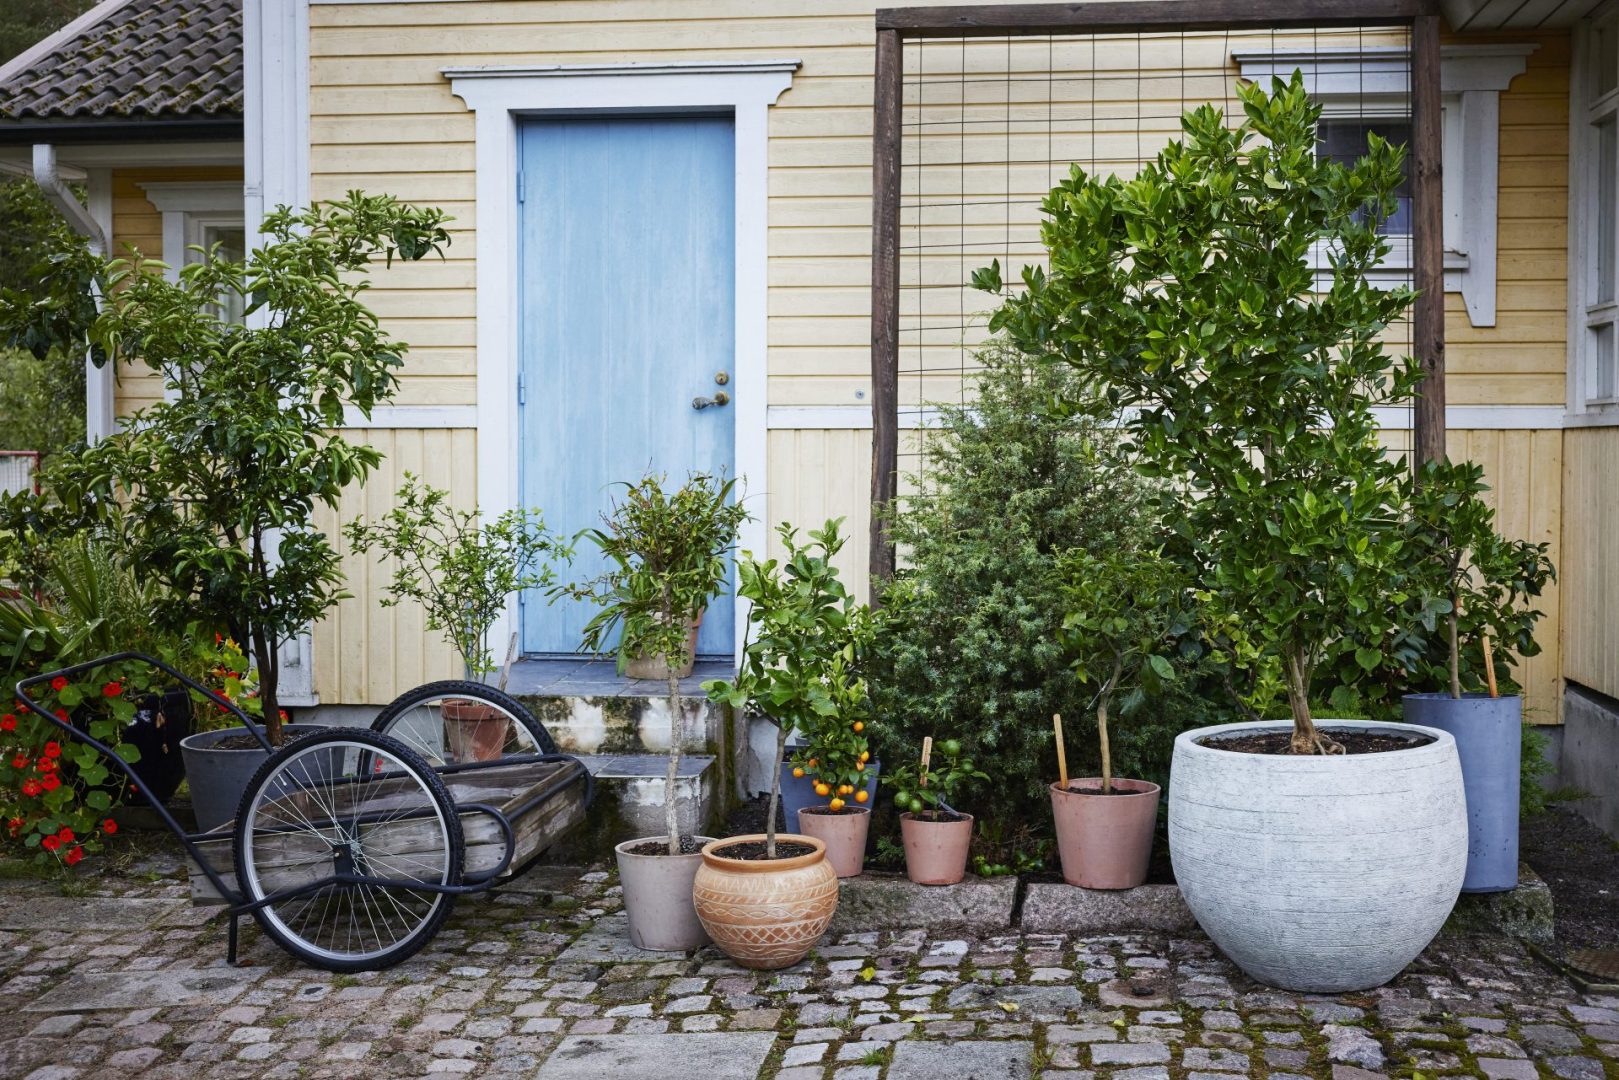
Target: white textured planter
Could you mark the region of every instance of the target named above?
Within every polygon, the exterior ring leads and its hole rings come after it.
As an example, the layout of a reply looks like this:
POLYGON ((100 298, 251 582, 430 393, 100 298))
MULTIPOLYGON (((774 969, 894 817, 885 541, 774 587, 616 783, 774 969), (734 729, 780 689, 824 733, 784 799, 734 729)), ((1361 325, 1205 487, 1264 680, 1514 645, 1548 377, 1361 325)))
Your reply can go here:
POLYGON ((1360 731, 1432 737, 1432 743, 1385 753, 1325 757, 1245 754, 1198 744, 1201 740, 1265 730, 1291 730, 1289 722, 1244 723, 1202 728, 1179 734, 1174 745, 1169 804, 1169 839, 1175 875, 1188 906, 1211 939, 1249 975, 1266 984, 1295 991, 1342 992, 1377 987, 1394 977, 1425 948, 1442 926, 1458 897, 1467 862, 1468 822, 1456 742, 1442 730, 1405 724, 1324 721, 1327 732, 1360 731))

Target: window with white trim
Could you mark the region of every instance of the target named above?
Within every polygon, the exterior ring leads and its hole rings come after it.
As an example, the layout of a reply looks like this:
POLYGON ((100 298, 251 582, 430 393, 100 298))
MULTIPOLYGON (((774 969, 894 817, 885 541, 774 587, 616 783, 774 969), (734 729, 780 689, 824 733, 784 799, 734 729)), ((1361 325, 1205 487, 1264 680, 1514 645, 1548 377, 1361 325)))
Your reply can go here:
MULTIPOLYGON (((180 268, 200 261, 218 244, 221 257, 239 261, 246 255, 246 241, 243 184, 238 181, 224 182, 153 182, 140 185, 149 200, 163 215, 163 257, 170 280, 177 280, 180 268)), ((240 322, 244 316, 241 297, 221 297, 221 314, 227 321, 240 322)))
POLYGON ((1570 408, 1578 412, 1618 412, 1619 400, 1619 299, 1616 295, 1616 268, 1619 264, 1619 8, 1612 7, 1588 22, 1577 36, 1574 87, 1576 125, 1573 182, 1576 189, 1570 240, 1574 247, 1571 309, 1570 408))

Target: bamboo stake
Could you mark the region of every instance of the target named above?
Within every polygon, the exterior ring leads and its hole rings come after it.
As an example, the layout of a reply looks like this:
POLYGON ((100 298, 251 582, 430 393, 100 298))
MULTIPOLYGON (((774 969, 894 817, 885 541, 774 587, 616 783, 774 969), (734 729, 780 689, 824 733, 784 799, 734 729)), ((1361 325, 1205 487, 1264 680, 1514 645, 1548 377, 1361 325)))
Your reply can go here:
POLYGON ((1053 724, 1059 769, 1060 787, 1065 791, 1068 787, 1068 772, 1066 762, 1064 735, 1062 727, 1060 714, 1053 714, 1053 724))
POLYGON ((927 787, 927 775, 929 767, 933 740, 931 736, 926 736, 923 741, 920 764, 919 785, 922 789, 927 787))
POLYGON ((1482 637, 1482 642, 1484 653, 1484 660, 1486 679, 1489 694, 1491 698, 1499 698, 1499 693, 1494 666, 1492 642, 1489 634, 1486 630, 1482 637))

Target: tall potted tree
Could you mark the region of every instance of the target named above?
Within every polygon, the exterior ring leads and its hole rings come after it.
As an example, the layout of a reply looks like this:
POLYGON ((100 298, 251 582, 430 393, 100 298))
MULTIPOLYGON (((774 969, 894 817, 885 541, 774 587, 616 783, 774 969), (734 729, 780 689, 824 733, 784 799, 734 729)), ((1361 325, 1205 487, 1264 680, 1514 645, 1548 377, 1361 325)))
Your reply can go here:
MULTIPOLYGON (((1175 527, 1194 579, 1205 640, 1250 690, 1278 686, 1293 719, 1198 729, 1177 736, 1171 774, 1170 839, 1177 880, 1205 932, 1248 973, 1269 984, 1312 992, 1361 989, 1387 981, 1421 951, 1441 926, 1461 888, 1467 822, 1454 739, 1436 729, 1373 723, 1318 725, 1312 711, 1312 675, 1351 641, 1382 643, 1393 633, 1406 551, 1400 504, 1402 465, 1379 445, 1373 407, 1406 403, 1418 387, 1418 369, 1385 349, 1382 332, 1408 310, 1413 293, 1374 285, 1371 274, 1390 252, 1376 225, 1393 211, 1404 151, 1370 135, 1366 156, 1349 166, 1316 156, 1319 111, 1296 71, 1291 81, 1237 88, 1247 118, 1233 129, 1212 105, 1185 114, 1183 133, 1131 180, 1089 177, 1076 166, 1045 203, 1050 269, 1024 271, 1025 291, 1008 299, 991 321, 1022 347, 1070 364, 1122 411, 1142 465, 1182 490, 1175 527)), ((1369 670, 1385 661, 1378 644, 1361 645, 1356 660, 1369 670)), ((998 266, 978 273, 979 285, 999 287, 998 266)))
POLYGON ((651 475, 626 485, 603 519, 603 526, 580 534, 599 547, 608 568, 594 579, 558 586, 553 593, 597 603, 601 610, 584 628, 583 647, 600 654, 610 648, 618 631, 621 670, 628 658, 643 658, 657 664, 667 689, 670 735, 664 793, 665 837, 628 839, 615 847, 632 943, 640 949, 682 951, 699 947, 709 940, 692 904, 691 885, 702 861, 701 850, 711 838, 682 832, 676 789, 682 752, 690 731, 680 689, 681 674, 690 672, 695 644, 694 623, 728 579, 736 533, 749 514, 734 495, 735 480, 695 473, 671 492, 664 477, 651 475))
MULTIPOLYGON (((80 503, 120 504, 124 512, 105 516, 121 560, 163 585, 152 618, 177 630, 193 622, 223 628, 246 648, 255 669, 269 741, 281 745, 280 647, 344 596, 339 553, 312 521, 317 505, 335 509, 343 489, 366 478, 381 460, 377 449, 341 437, 346 407, 366 415, 395 392, 406 346, 390 338, 361 301, 374 262, 421 258, 449 244, 443 213, 353 191, 343 199, 300 211, 281 207, 264 218, 265 243, 239 262, 211 255, 182 269, 174 283, 142 260, 115 260, 101 266, 103 307, 88 333, 93 359, 148 368, 161 375, 168 397, 129 417, 120 430, 63 464, 56 481, 80 503), (246 325, 227 320, 220 297, 238 298, 249 313, 246 325)), ((233 817, 240 789, 265 754, 238 730, 192 735, 182 745, 199 821, 205 828, 233 817), (243 752, 215 748, 241 742, 243 752)))
POLYGON ((1050 791, 1063 877, 1070 884, 1093 889, 1126 889, 1146 881, 1160 798, 1159 785, 1143 780, 1113 778, 1109 731, 1110 707, 1117 696, 1137 707, 1147 691, 1174 681, 1177 642, 1192 629, 1185 578, 1178 565, 1137 541, 1100 557, 1084 552, 1067 561, 1069 614, 1065 617, 1063 637, 1081 684, 1093 687, 1102 776, 1052 783, 1050 791))
POLYGON ((1522 735, 1522 699, 1517 693, 1497 694, 1495 668, 1508 672, 1514 655, 1533 656, 1539 651, 1532 631, 1541 614, 1532 604, 1555 575, 1544 543, 1506 540, 1496 532, 1494 512, 1484 500, 1483 469, 1473 463, 1429 462, 1411 484, 1408 543, 1416 578, 1410 603, 1417 624, 1430 635, 1415 662, 1411 680, 1418 686, 1444 682, 1446 691, 1411 693, 1401 699, 1405 720, 1450 732, 1457 742, 1466 794, 1470 840, 1463 892, 1509 891, 1518 884, 1518 847, 1522 735))
MULTIPOLYGON (((359 520, 347 524, 345 534, 358 553, 377 549, 394 563, 384 607, 410 600, 422 605, 428 629, 442 632, 461 659, 465 678, 473 682, 495 669, 488 633, 512 594, 521 590, 547 588, 555 582, 552 561, 571 558, 571 548, 546 530, 540 509, 512 509, 490 522, 480 524, 477 512, 451 507, 448 492, 423 483, 408 471, 391 507, 375 525, 359 520)), ((440 704, 446 739, 453 761, 490 760, 500 757, 509 736, 510 719, 502 711, 474 701, 449 699, 440 704)))
MULTIPOLYGON (((718 839, 704 849, 704 864, 693 884, 698 915, 714 940, 732 958, 749 967, 780 968, 801 960, 828 925, 838 900, 837 877, 859 872, 870 808, 828 796, 826 821, 812 821, 807 811, 799 811, 799 833, 778 836, 776 825, 781 798, 781 765, 789 731, 810 732, 812 744, 835 749, 851 778, 862 772, 858 749, 868 708, 866 685, 859 668, 875 627, 869 610, 848 592, 831 560, 843 546, 839 520, 830 520, 801 544, 792 525, 779 525, 784 560, 744 558, 739 569, 739 595, 749 601, 749 638, 737 678, 704 683, 710 699, 770 719, 777 732, 765 834, 718 839)), ((823 753, 825 776, 832 779, 832 755, 823 753)))

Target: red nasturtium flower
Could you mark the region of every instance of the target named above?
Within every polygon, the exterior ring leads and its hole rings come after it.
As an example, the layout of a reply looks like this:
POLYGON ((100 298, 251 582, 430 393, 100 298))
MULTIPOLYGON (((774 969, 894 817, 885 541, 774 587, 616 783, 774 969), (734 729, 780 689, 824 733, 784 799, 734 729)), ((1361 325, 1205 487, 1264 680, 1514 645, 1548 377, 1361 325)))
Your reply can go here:
POLYGON ((41 785, 38 781, 28 780, 23 785, 21 790, 24 795, 28 797, 37 797, 41 792, 41 785))
POLYGON ((51 681, 51 686, 54 691, 59 692, 67 688, 69 684, 68 680, 63 676, 58 676, 51 681))
POLYGON ((7 713, 0 716, 0 730, 9 732, 15 730, 17 721, 15 714, 7 713))
POLYGON ((54 771, 45 775, 41 781, 41 785, 47 792, 56 790, 60 786, 61 782, 59 777, 54 771))
POLYGON ((54 852, 60 849, 62 842, 56 835, 50 835, 43 838, 40 845, 47 851, 54 852))
POLYGON ((28 760, 26 756, 22 755, 18 755, 12 759, 11 763, 12 767, 20 770, 26 768, 28 764, 28 760))
POLYGON ((46 758, 39 758, 36 763, 36 768, 42 773, 47 773, 54 772, 58 766, 56 761, 46 758))
POLYGON ((105 835, 114 835, 118 830, 118 826, 116 820, 109 818, 102 823, 102 830, 105 835))
POLYGON ((102 689, 104 696, 111 697, 115 697, 121 695, 124 689, 121 683, 117 681, 112 681, 104 685, 102 689))
POLYGON ((72 866, 78 863, 85 856, 82 847, 75 846, 65 854, 64 861, 68 866, 72 866))
POLYGON ((60 756, 61 752, 60 744, 54 741, 48 741, 45 745, 43 750, 44 754, 47 758, 56 758, 60 756))
POLYGON ((23 819, 19 817, 14 817, 8 820, 8 830, 11 836, 15 837, 19 835, 25 823, 23 819))
POLYGON ((68 722, 70 719, 69 715, 66 710, 62 708, 58 708, 55 712, 56 717, 63 722, 68 722))
POLYGON ((65 826, 58 831, 57 835, 59 839, 66 843, 72 843, 75 839, 75 835, 71 827, 65 826))

